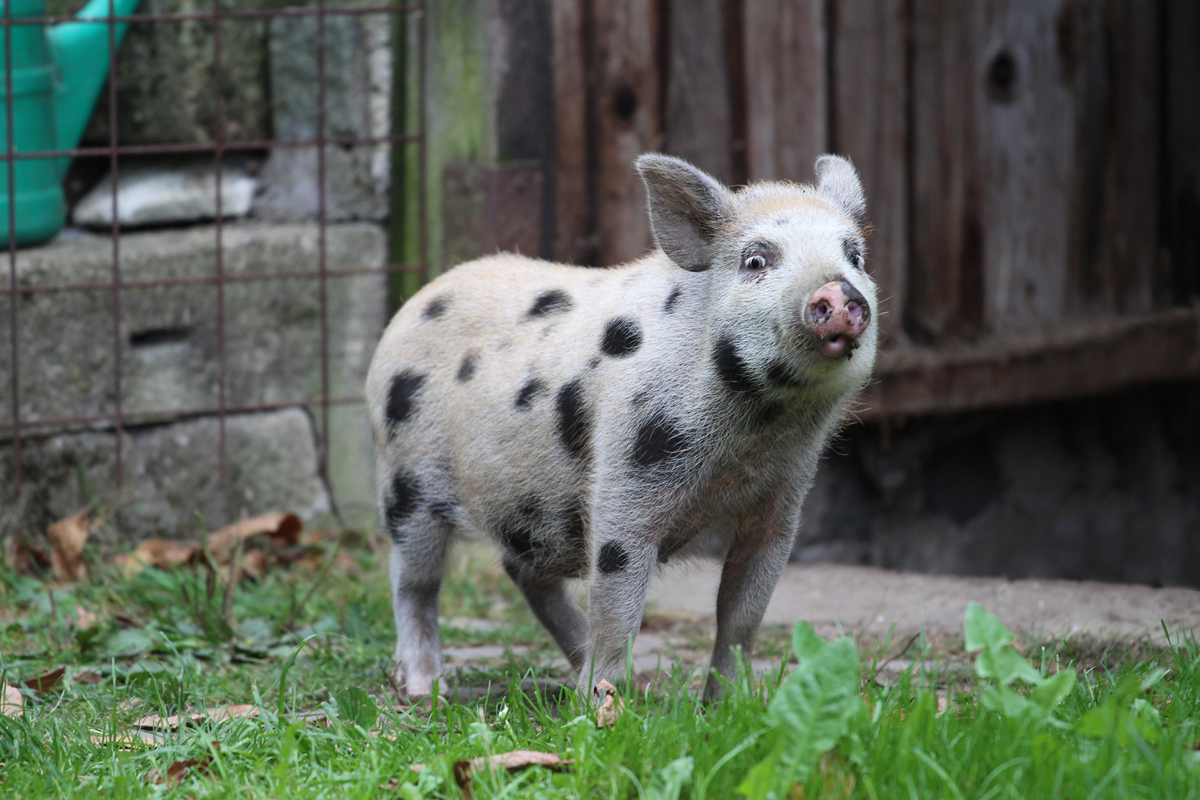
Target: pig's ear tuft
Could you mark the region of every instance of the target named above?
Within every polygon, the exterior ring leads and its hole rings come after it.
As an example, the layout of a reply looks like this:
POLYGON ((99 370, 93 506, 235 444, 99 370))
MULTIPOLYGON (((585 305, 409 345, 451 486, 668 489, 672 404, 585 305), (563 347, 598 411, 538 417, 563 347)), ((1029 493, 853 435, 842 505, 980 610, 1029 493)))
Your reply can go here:
POLYGON ((647 189, 650 219, 655 241, 668 257, 683 269, 696 272, 709 269, 713 255, 713 243, 730 214, 730 192, 712 177, 681 159, 657 154, 645 154, 635 162, 647 189))
POLYGON ((816 160, 815 167, 817 178, 817 192, 830 200, 843 211, 860 227, 864 225, 866 220, 866 203, 864 191, 858 175, 849 160, 836 155, 823 155, 816 160))

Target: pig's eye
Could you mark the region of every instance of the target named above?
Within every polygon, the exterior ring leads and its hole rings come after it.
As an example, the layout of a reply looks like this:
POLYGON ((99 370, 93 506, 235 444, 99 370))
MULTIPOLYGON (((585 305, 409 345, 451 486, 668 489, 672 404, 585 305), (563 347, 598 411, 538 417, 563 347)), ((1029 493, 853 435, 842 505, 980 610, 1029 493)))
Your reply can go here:
POLYGON ((770 268, 774 266, 775 260, 775 251, 767 245, 760 243, 755 243, 746 248, 743 252, 742 273, 746 276, 752 278, 759 277, 770 268))
POLYGON ((848 244, 845 249, 845 253, 847 258, 858 270, 865 270, 865 259, 859 247, 855 245, 848 244))

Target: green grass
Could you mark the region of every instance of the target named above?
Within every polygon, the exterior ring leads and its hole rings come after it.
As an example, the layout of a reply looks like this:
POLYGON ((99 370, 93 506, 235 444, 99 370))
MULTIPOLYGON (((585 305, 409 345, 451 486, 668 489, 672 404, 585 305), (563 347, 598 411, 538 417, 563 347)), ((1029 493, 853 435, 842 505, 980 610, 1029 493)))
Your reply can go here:
MULTIPOLYGON (((90 583, 56 588, 39 578, 0 573, 0 669, 9 683, 65 666, 63 682, 42 695, 26 690, 24 717, 0 717, 0 797, 463 797, 454 779, 454 762, 522 748, 556 753, 574 762, 564 774, 535 767, 515 774, 477 772, 470 787, 474 797, 736 798, 759 763, 760 796, 848 798, 1200 798, 1200 647, 1191 639, 1157 651, 1140 644, 1103 648, 1094 643, 1048 642, 1027 649, 1020 660, 995 627, 935 648, 919 640, 897 643, 886 655, 808 638, 765 630, 761 651, 783 655, 790 647, 804 657, 759 682, 741 677, 726 700, 707 709, 698 703, 688 675, 663 675, 647 688, 625 691, 625 711, 615 725, 598 730, 592 710, 575 699, 513 692, 483 701, 397 710, 387 685, 392 637, 385 558, 361 550, 322 576, 318 567, 281 569, 233 591, 227 616, 223 586, 191 571, 150 571, 125 579, 93 563, 90 583), (126 739, 135 721, 148 714, 170 715, 244 703, 257 705, 259 716, 185 727, 131 745, 126 739), (177 785, 147 781, 190 759, 199 760, 177 785), (1030 688, 1058 671, 1074 671, 1076 682, 1050 681, 1064 696, 1030 688), (901 655, 920 664, 896 675, 878 668, 901 655), (992 660, 971 672, 964 649, 981 649, 992 660), (77 626, 80 608, 98 617, 90 629, 77 626)), ((513 687, 554 652, 551 644, 494 563, 458 556, 443 593, 443 617, 487 617, 500 624, 494 631, 443 629, 446 646, 502 643, 531 647, 525 661, 452 678, 460 685, 492 682, 513 687)), ((683 637, 706 637, 704 626, 681 624, 683 637)))

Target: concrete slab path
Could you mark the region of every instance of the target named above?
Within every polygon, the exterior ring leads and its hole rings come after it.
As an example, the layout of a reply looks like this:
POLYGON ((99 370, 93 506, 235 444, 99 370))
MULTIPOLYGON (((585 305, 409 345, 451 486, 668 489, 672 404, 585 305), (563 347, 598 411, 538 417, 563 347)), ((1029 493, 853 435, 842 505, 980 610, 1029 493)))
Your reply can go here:
MULTIPOLYGON (((910 635, 924 629, 929 636, 961 635, 964 610, 973 599, 1000 618, 1011 629, 1035 640, 1080 633, 1102 638, 1145 638, 1164 643, 1163 622, 1173 638, 1187 631, 1200 637, 1200 590, 1163 588, 1081 581, 988 578, 914 574, 860 566, 788 564, 774 593, 763 623, 791 625, 803 619, 828 636, 839 627, 861 634, 886 636, 894 623, 896 636, 910 635)), ((650 608, 712 617, 720 572, 720 563, 709 558, 665 569, 656 577, 649 591, 650 608)))

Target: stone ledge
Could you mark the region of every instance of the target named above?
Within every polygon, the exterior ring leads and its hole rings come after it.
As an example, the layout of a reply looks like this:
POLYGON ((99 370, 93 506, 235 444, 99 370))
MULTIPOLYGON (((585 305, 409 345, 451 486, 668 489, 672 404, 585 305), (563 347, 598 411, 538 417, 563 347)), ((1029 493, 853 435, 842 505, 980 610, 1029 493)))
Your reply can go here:
POLYGON ((231 415, 225 419, 227 485, 220 486, 219 419, 208 417, 126 429, 121 434, 123 485, 117 488, 115 465, 117 434, 112 430, 57 434, 21 441, 22 484, 19 497, 14 489, 12 444, 0 446, 0 533, 20 531, 37 536, 49 523, 93 503, 102 516, 111 514, 111 526, 124 542, 150 536, 173 538, 197 534, 202 525, 210 530, 248 515, 278 510, 293 511, 310 522, 332 511, 330 492, 319 474, 318 446, 312 417, 302 409, 293 408, 264 413, 231 415))

